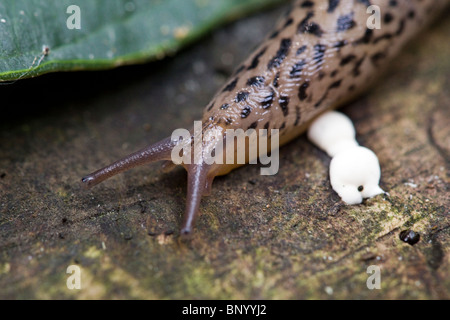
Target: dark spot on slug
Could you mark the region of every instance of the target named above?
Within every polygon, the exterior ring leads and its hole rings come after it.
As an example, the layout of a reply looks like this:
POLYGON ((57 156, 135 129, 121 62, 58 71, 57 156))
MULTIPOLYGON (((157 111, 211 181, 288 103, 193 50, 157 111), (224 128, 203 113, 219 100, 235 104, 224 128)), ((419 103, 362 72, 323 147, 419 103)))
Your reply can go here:
POLYGON ((273 83, 274 87, 278 88, 279 84, 279 82, 280 72, 277 72, 274 78, 273 83))
POLYGON ((261 106, 264 108, 262 109, 266 109, 270 108, 273 102, 275 96, 275 92, 272 88, 271 90, 271 92, 268 96, 264 97, 261 103, 261 106))
POLYGON ((211 106, 208 106, 207 111, 210 111, 213 107, 215 102, 213 102, 209 105, 211 106))
POLYGON ((249 116, 248 115, 251 113, 251 108, 250 106, 246 106, 246 108, 245 106, 241 113, 241 118, 245 118, 249 116))
POLYGON ((299 55, 303 53, 307 48, 307 47, 308 46, 304 45, 302 46, 297 50, 296 55, 299 55))
POLYGON ((213 115, 212 117, 211 115, 209 118, 210 121, 213 121, 214 119, 213 115))
POLYGON ((294 20, 291 18, 287 20, 283 27, 284 28, 285 28, 292 24, 294 20))
POLYGON ((305 81, 301 86, 300 84, 298 96, 300 100, 300 101, 304 101, 307 97, 306 90, 309 86, 309 82, 307 81, 305 81))
POLYGON ((383 19, 384 23, 389 24, 394 18, 392 14, 388 12, 384 15, 383 19))
POLYGON ((329 0, 329 5, 327 11, 328 13, 332 13, 336 8, 339 4, 340 0, 329 0))
POLYGON ((389 6, 394 7, 398 6, 397 5, 397 0, 390 0, 389 2, 389 6))
POLYGON ((229 105, 230 104, 225 104, 227 103, 223 104, 220 108, 220 109, 224 110, 228 109, 229 105))
POLYGON ((347 64, 353 60, 356 59, 356 56, 352 54, 350 54, 348 55, 343 58, 342 59, 340 63, 340 66, 343 66, 347 64))
POLYGON ((235 102, 239 103, 240 102, 247 100, 248 96, 249 96, 249 92, 243 91, 242 91, 238 93, 235 99, 235 102))
POLYGON ((283 112, 283 115, 286 116, 288 115, 288 109, 289 101, 290 101, 288 96, 285 96, 281 95, 278 101, 281 108, 283 112))
POLYGON ((314 6, 314 3, 311 1, 307 0, 303 2, 300 6, 300 7, 305 8, 310 8, 314 6))
POLYGON ((247 129, 247 130, 250 129, 255 129, 257 126, 257 121, 253 122, 247 129))
POLYGON ((319 81, 323 79, 326 75, 326 73, 322 71, 321 70, 318 74, 318 79, 319 81))
POLYGON ((410 10, 408 13, 408 17, 409 19, 413 19, 415 16, 415 11, 414 10, 410 10))
POLYGON ((245 69, 245 65, 241 65, 235 72, 235 75, 239 74, 239 73, 245 69))
POLYGON ((405 21, 402 19, 400 22, 398 27, 394 35, 390 33, 386 33, 374 39, 374 44, 375 44, 382 40, 386 39, 390 39, 394 36, 398 36, 399 35, 403 32, 404 28, 405 21))
POLYGON ((313 11, 309 11, 311 12, 308 12, 305 18, 301 20, 299 24, 298 25, 298 33, 304 32, 303 31, 307 24, 309 19, 310 19, 314 16, 314 12, 313 11))
POLYGON ((342 80, 341 78, 340 80, 338 80, 334 82, 331 84, 330 85, 328 88, 329 89, 337 88, 340 87, 342 80))
POLYGON ((231 91, 235 88, 238 81, 238 78, 235 79, 228 84, 223 90, 223 92, 230 91, 231 91))
POLYGON ((277 30, 273 32, 269 37, 269 39, 273 39, 277 37, 279 35, 279 31, 277 30))
POLYGON ((326 98, 330 90, 336 88, 340 87, 342 80, 341 78, 340 80, 338 80, 329 85, 328 89, 327 90, 320 100, 314 105, 315 108, 319 107, 326 98))
POLYGON ((365 58, 365 54, 361 59, 357 60, 354 67, 352 71, 354 77, 356 77, 360 75, 360 71, 359 69, 365 58))
POLYGON ((379 60, 384 58, 386 57, 386 53, 384 52, 378 52, 376 53, 370 57, 373 64, 376 65, 377 65, 379 60))
POLYGON ((369 43, 373 35, 373 31, 372 29, 366 28, 366 30, 364 36, 354 42, 355 45, 363 43, 365 44, 369 43))
POLYGON ((337 69, 333 70, 330 74, 330 77, 335 77, 338 72, 338 70, 337 69))
POLYGON ((372 5, 371 4, 370 0, 358 0, 358 2, 363 4, 367 7, 372 5))
POLYGON ((280 130, 284 129, 286 126, 286 122, 283 122, 279 129, 280 130))
POLYGON ((306 60, 303 59, 295 64, 292 68, 290 72, 290 76, 291 78, 295 78, 300 77, 301 74, 303 69, 306 64, 306 60))
POLYGON ((296 106, 296 120, 295 118, 294 126, 297 126, 300 120, 301 116, 300 107, 298 106, 296 106))
POLYGON ((390 33, 385 33, 387 34, 384 34, 374 39, 374 44, 375 44, 382 40, 386 39, 390 39, 394 36, 390 33))
POLYGON ((402 33, 404 29, 405 21, 402 19, 399 24, 399 26, 395 33, 396 36, 397 34, 397 36, 401 34, 402 33))
POLYGON ((358 191, 361 192, 365 189, 364 188, 361 184, 359 187, 358 185, 358 191))
POLYGON ((325 99, 328 93, 328 91, 327 91, 318 102, 315 103, 314 107, 317 108, 320 106, 325 99))
POLYGON ((401 240, 411 245, 413 245, 417 243, 420 239, 420 234, 415 232, 412 230, 404 230, 400 232, 399 236, 400 240, 401 240))
POLYGON ((314 16, 314 12, 308 12, 306 16, 298 25, 297 29, 297 33, 309 33, 314 35, 318 37, 321 37, 323 33, 319 25, 313 22, 309 22, 310 19, 314 16))
POLYGON ((225 121, 227 125, 229 125, 233 122, 232 118, 227 118, 225 121))
POLYGON ((252 77, 247 80, 247 85, 249 86, 253 86, 260 87, 264 85, 265 79, 263 76, 254 76, 256 77, 252 77))
POLYGON ((337 42, 332 45, 333 48, 340 48, 348 44, 348 41, 346 40, 341 40, 337 42))
POLYGON ((267 47, 266 47, 261 50, 261 51, 256 54, 247 70, 250 70, 256 68, 259 64, 259 58, 264 54, 267 49, 267 47))
POLYGON ((356 26, 356 22, 353 19, 354 13, 350 13, 350 14, 340 16, 337 21, 337 31, 340 32, 348 30, 355 27, 356 26))
POLYGON ((323 33, 323 31, 317 23, 312 22, 305 28, 304 33, 307 33, 315 35, 317 37, 321 37, 323 33))
POLYGON ((280 47, 276 54, 269 62, 267 66, 268 69, 277 68, 280 66, 283 61, 287 56, 292 43, 291 39, 285 38, 283 39, 282 39, 280 43, 280 47))
POLYGON ((350 85, 348 89, 348 91, 354 91, 355 90, 355 86, 354 85, 350 85))
POLYGON ((316 44, 314 47, 315 52, 314 52, 313 56, 313 60, 319 65, 322 63, 325 51, 326 51, 326 45, 320 44, 316 44))

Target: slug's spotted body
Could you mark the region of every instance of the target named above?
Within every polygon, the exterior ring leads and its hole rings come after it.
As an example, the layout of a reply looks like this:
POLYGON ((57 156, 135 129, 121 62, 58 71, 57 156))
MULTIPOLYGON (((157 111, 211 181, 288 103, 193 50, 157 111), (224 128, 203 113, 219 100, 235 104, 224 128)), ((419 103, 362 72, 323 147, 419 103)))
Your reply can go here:
POLYGON ((438 1, 401 0, 395 1, 344 0, 314 1, 303 0, 295 2, 285 19, 259 48, 237 70, 231 79, 204 110, 203 123, 228 128, 280 129, 282 142, 304 131, 304 125, 322 111, 341 104, 361 92, 365 84, 370 82, 384 61, 397 53, 401 46, 424 22, 427 8, 433 8, 438 1), (367 9, 372 3, 381 7, 381 29, 368 29, 366 23, 371 15, 367 13, 367 9))
MULTIPOLYGON (((222 136, 226 145, 225 129, 279 129, 281 145, 303 132, 312 119, 322 112, 338 106, 360 94, 376 76, 383 65, 398 52, 404 43, 426 24, 434 14, 448 4, 448 0, 296 0, 283 20, 266 40, 235 72, 230 79, 205 108, 202 123, 203 132, 212 130, 222 136), (371 29, 366 26, 372 12, 367 7, 377 5, 381 14, 381 29, 371 29)), ((187 206, 182 234, 190 233, 199 207, 201 196, 208 193, 214 176, 225 174, 240 165, 236 164, 202 164, 183 164, 188 172, 188 187, 187 206)), ((171 160, 171 150, 179 143, 167 138, 91 174, 81 180, 87 186, 92 186, 118 173, 135 166, 159 160, 171 160)), ((213 150, 216 142, 206 139, 203 143, 203 148, 213 150)))

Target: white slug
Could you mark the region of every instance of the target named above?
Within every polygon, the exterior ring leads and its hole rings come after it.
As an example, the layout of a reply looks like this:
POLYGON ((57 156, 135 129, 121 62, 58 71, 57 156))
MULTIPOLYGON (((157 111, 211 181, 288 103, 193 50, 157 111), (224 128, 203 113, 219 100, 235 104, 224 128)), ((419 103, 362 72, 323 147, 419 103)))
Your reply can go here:
POLYGON ((362 202, 363 198, 369 198, 385 192, 379 187, 379 183, 381 172, 377 155, 367 148, 359 146, 355 138, 355 129, 350 119, 342 113, 334 111, 330 111, 323 114, 314 121, 309 128, 307 134, 309 139, 332 157, 329 170, 331 186, 346 204, 358 204, 362 202))

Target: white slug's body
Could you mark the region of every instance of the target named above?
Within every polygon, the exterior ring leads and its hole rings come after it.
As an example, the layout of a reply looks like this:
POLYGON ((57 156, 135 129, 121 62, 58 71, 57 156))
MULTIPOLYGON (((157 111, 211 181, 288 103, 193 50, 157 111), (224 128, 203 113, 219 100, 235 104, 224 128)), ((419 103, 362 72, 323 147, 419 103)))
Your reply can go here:
MULTIPOLYGON (((297 0, 275 30, 249 58, 240 65, 230 79, 205 108, 202 121, 203 130, 213 129, 222 134, 224 146, 228 142, 225 133, 225 129, 278 129, 281 145, 302 133, 313 119, 323 112, 337 107, 361 93, 376 77, 380 70, 418 30, 422 29, 433 15, 448 4, 448 0, 297 0), (366 11, 371 4, 379 7, 381 15, 381 29, 367 29, 367 21, 372 13, 366 11)), ((197 213, 202 195, 207 194, 215 176, 225 174, 242 164, 200 164, 183 164, 188 173, 187 207, 181 234, 190 234, 197 213)), ((118 161, 83 178, 84 185, 91 186, 127 169, 143 164, 159 160, 171 160, 171 150, 178 144, 168 138, 118 161)), ((204 149, 215 149, 215 142, 205 141, 204 149)))
POLYGON ((326 152, 327 152, 330 157, 334 157, 338 152, 350 147, 359 146, 355 138, 356 133, 352 121, 345 115, 339 112, 334 111, 330 111, 323 114, 314 120, 308 129, 307 134, 309 139, 320 148, 326 152))
POLYGON ((332 187, 346 204, 358 204, 362 202, 363 198, 369 198, 385 192, 379 186, 379 182, 381 173, 378 158, 372 151, 364 147, 359 146, 355 138, 355 129, 350 119, 342 113, 334 111, 330 111, 323 114, 313 121, 307 132, 308 138, 320 148, 329 154, 332 158, 330 165, 330 180, 332 187))

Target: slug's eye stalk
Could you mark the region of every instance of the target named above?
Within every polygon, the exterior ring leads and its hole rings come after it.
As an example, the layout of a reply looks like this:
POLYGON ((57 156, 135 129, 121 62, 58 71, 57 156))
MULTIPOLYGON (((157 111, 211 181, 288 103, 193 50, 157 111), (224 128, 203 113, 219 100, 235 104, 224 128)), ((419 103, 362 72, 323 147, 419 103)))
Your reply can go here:
POLYGON ((82 186, 86 188, 92 187, 111 177, 116 175, 122 172, 138 166, 161 160, 171 160, 171 151, 175 145, 175 143, 171 141, 170 137, 154 144, 142 149, 123 158, 86 176, 81 179, 82 186))

